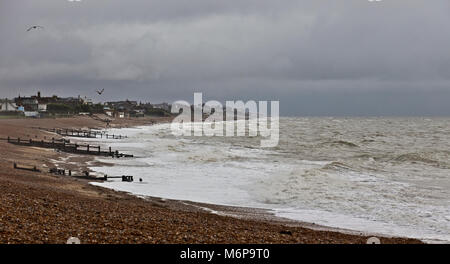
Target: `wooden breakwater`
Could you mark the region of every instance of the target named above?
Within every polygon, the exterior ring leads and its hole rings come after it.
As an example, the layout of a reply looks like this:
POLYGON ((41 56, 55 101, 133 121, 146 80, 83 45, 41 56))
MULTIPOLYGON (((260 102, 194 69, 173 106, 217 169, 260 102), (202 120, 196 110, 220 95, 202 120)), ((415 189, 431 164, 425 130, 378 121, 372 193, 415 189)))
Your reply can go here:
POLYGON ((77 175, 70 170, 61 169, 55 168, 49 169, 49 173, 57 175, 67 175, 73 177, 82 179, 95 180, 101 180, 106 181, 109 179, 113 178, 117 178, 122 179, 123 182, 133 182, 134 178, 133 176, 121 175, 123 176, 112 176, 104 175, 100 177, 98 177, 91 175, 89 171, 84 171, 80 174, 77 175))
POLYGON ((35 166, 29 167, 31 166, 20 166, 16 163, 14 163, 13 166, 14 169, 23 170, 35 172, 40 172, 40 170, 35 166))
MULTIPOLYGON (((104 175, 100 177, 95 176, 91 174, 87 171, 83 171, 82 173, 75 173, 71 170, 68 170, 56 168, 51 168, 49 171, 50 174, 58 175, 69 176, 76 178, 91 180, 97 180, 106 181, 109 179, 116 178, 120 179, 124 182, 133 182, 134 178, 133 176, 124 175, 120 176, 112 176, 104 175)), ((24 165, 19 166, 15 161, 12 168, 19 170, 23 170, 40 173, 41 171, 35 166, 22 166, 24 165)))
POLYGON ((20 138, 13 138, 9 137, 5 140, 9 143, 22 146, 35 147, 56 149, 64 152, 76 154, 101 156, 117 158, 129 157, 133 157, 133 155, 121 153, 117 150, 113 151, 110 146, 106 151, 102 150, 100 146, 95 146, 88 144, 66 143, 65 141, 61 142, 57 142, 56 140, 49 141, 28 139, 24 140, 20 138))
POLYGON ((55 133, 61 136, 71 137, 90 138, 95 138, 116 139, 123 139, 127 138, 127 136, 111 134, 107 134, 100 131, 91 130, 87 130, 65 129, 60 129, 56 128, 48 129, 49 128, 34 127, 37 129, 49 132, 55 133))

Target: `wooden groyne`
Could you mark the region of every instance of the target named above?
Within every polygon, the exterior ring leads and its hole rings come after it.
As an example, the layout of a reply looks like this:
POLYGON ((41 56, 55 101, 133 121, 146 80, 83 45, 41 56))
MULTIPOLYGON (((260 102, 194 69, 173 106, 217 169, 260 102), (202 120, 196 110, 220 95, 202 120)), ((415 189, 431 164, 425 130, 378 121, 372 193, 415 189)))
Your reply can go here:
MULTIPOLYGON (((95 177, 97 176, 91 175, 89 171, 84 171, 81 173, 74 173, 73 171, 69 170, 62 169, 56 168, 51 168, 49 171, 50 174, 58 175, 69 176, 76 178, 91 180, 97 180, 106 181, 109 179, 116 178, 120 179, 124 182, 133 182, 134 178, 133 176, 124 175, 120 176, 112 176, 104 175, 100 177, 95 177)), ((14 169, 23 170, 40 173, 41 171, 35 166, 20 166, 16 163, 14 161, 13 167, 14 169)))
POLYGON ((36 127, 34 128, 37 129, 49 132, 55 133, 61 136, 70 137, 91 138, 95 138, 116 139, 123 139, 127 138, 127 136, 111 134, 107 134, 99 131, 89 130, 84 130, 66 129, 62 129, 54 128, 50 129, 46 128, 36 127))
POLYGON ((35 172, 40 172, 40 170, 35 166, 32 167, 28 166, 20 166, 16 163, 14 163, 13 166, 14 169, 23 170, 35 172))
POLYGON ((110 146, 106 151, 102 150, 100 146, 95 146, 87 144, 67 143, 65 141, 59 142, 53 139, 52 141, 38 140, 28 139, 24 140, 19 138, 13 138, 9 137, 5 140, 9 143, 22 146, 35 147, 56 149, 64 152, 76 154, 101 156, 117 158, 124 158, 133 157, 133 155, 121 153, 118 151, 113 151, 110 146))
POLYGON ((49 170, 49 173, 57 175, 65 175, 73 177, 82 179, 95 180, 101 180, 106 181, 109 179, 113 178, 117 178, 122 179, 123 182, 133 182, 134 178, 133 176, 121 175, 123 176, 112 176, 104 175, 101 177, 96 177, 92 175, 87 171, 83 171, 81 174, 77 175, 70 170, 59 169, 57 168, 53 168, 49 170))

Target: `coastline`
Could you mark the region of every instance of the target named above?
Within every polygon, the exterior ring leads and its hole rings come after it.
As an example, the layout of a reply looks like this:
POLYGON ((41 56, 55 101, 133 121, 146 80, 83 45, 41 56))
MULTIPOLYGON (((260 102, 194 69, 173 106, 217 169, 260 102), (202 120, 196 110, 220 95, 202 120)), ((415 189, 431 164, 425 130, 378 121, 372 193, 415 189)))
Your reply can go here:
MULTIPOLYGON (((278 243, 365 243, 371 235, 345 230, 323 227, 276 217, 264 210, 244 208, 238 208, 148 197, 144 199, 129 194, 91 185, 89 181, 62 176, 14 170, 12 166, 13 162, 26 165, 36 166, 44 171, 53 166, 55 160, 64 160, 66 169, 80 170, 88 168, 95 159, 87 156, 76 156, 45 149, 20 147, 1 141, 0 166, 1 214, 0 243, 63 243, 71 236, 76 236, 84 243, 278 243)), ((105 124, 87 117, 62 119, 8 119, 0 120, 0 138, 9 136, 40 139, 58 136, 32 128, 36 126, 50 128, 60 127, 69 128, 104 128, 105 124)), ((129 127, 167 121, 159 118, 117 119, 112 124, 113 128, 129 127)), ((422 243, 417 239, 380 237, 382 243, 422 243)))

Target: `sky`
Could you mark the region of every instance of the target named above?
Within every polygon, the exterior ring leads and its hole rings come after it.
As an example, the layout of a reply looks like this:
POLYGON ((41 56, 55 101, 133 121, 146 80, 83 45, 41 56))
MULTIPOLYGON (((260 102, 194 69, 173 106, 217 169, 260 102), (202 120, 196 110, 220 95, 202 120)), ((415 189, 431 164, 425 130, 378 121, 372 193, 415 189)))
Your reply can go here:
POLYGON ((281 114, 289 116, 396 116, 412 115, 423 116, 450 116, 450 0, 385 0, 378 2, 363 0, 136 0, 82 0, 76 3, 65 0, 0 0, 0 98, 34 94, 39 90, 43 95, 78 96, 92 98, 95 102, 126 99, 155 103, 165 101, 170 103, 179 100, 193 101, 193 92, 202 92, 204 100, 279 100, 281 114), (45 28, 26 32, 31 25, 40 25, 45 28), (104 89, 105 93, 100 96, 94 91, 104 89))

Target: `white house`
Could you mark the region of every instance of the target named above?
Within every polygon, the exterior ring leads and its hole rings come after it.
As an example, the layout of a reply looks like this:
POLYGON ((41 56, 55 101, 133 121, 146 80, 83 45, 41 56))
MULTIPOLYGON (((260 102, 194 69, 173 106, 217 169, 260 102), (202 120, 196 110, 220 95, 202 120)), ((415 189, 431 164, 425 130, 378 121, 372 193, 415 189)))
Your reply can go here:
POLYGON ((14 102, 7 100, 9 99, 3 99, 5 100, 0 100, 0 112, 15 111, 17 111, 17 106, 14 102))
POLYGON ((43 102, 38 102, 38 111, 41 112, 46 112, 47 110, 47 104, 43 102))

